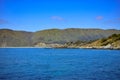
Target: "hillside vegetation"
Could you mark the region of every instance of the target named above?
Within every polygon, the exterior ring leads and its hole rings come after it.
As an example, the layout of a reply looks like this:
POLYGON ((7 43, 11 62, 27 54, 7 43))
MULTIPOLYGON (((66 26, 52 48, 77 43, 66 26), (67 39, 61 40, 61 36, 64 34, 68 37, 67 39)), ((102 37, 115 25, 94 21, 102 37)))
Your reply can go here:
POLYGON ((120 34, 114 34, 112 35, 107 38, 100 39, 85 45, 84 46, 84 47, 88 47, 101 48, 99 47, 104 48, 120 48, 120 34))
POLYGON ((79 41, 88 42, 92 40, 98 40, 96 39, 106 38, 111 35, 114 34, 120 34, 120 30, 110 30, 94 29, 81 29, 71 28, 69 29, 62 29, 64 30, 58 29, 53 29, 45 30, 34 32, 18 31, 16 31, 8 29, 0 29, 0 47, 17 47, 24 46, 22 47, 27 46, 33 46, 38 43, 54 43, 63 44, 69 42, 74 42, 79 41))
POLYGON ((70 29, 66 29, 62 30, 58 29, 54 29, 39 31, 35 32, 33 36, 33 40, 34 42, 38 42, 53 43, 59 43, 74 42, 79 40, 81 41, 85 41, 96 40, 101 38, 105 38, 111 35, 116 33, 116 34, 120 33, 120 30, 109 30, 95 29, 76 29, 72 28, 70 29))
POLYGON ((0 46, 3 47, 14 47, 27 46, 32 46, 32 40, 31 42, 32 33, 31 32, 19 31, 15 31, 7 29, 1 29, 0 32, 0 46))

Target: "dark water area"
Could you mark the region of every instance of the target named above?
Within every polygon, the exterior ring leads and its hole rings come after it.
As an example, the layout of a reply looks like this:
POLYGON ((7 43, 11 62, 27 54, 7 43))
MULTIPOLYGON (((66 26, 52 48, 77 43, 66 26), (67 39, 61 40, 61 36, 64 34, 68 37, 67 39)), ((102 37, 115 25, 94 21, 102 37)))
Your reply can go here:
POLYGON ((0 48, 0 80, 120 80, 120 50, 104 50, 86 49, 50 49, 32 48, 0 48))

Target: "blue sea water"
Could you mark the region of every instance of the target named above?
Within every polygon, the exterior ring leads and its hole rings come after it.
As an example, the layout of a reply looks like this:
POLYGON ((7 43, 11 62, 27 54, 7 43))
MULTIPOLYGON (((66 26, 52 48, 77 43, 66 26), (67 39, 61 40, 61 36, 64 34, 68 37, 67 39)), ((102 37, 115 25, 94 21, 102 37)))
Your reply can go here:
POLYGON ((55 49, 29 48, 1 48, 0 51, 0 80, 120 80, 120 50, 105 50, 87 49, 55 49))

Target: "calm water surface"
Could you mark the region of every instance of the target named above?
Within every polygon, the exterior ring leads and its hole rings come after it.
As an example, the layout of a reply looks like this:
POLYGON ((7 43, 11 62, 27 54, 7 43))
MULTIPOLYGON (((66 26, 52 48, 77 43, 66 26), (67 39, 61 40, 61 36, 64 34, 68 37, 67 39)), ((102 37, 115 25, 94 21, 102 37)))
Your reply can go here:
POLYGON ((0 80, 120 80, 120 50, 104 50, 86 49, 50 49, 28 48, 22 49, 24 48, 1 48, 0 51, 0 80))

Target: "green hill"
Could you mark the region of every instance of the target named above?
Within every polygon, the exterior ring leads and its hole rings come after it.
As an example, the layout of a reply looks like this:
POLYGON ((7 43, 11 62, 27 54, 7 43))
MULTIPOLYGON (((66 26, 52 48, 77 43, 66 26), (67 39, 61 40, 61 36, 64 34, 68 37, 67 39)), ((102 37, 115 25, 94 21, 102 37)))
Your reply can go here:
POLYGON ((106 48, 120 48, 120 34, 114 34, 112 35, 107 38, 100 39, 85 45, 83 46, 86 47, 93 47, 97 48, 101 47, 106 48))
POLYGON ((69 29, 51 29, 45 30, 34 32, 18 31, 7 29, 0 29, 0 47, 6 47, 4 46, 11 47, 17 47, 24 46, 22 47, 27 46, 33 46, 37 43, 43 42, 44 43, 56 43, 63 44, 67 42, 75 42, 79 40, 80 41, 84 41, 84 42, 88 41, 87 42, 91 40, 95 40, 108 37, 109 36, 113 34, 120 34, 120 30, 110 30, 94 29, 83 29, 71 28, 69 29))
POLYGON ((28 46, 32 46, 32 40, 31 42, 32 33, 31 32, 19 31, 15 31, 8 29, 1 29, 0 32, 0 46, 3 47, 7 47, 5 46, 10 47, 12 46, 13 47, 28 46))
POLYGON ((111 35, 116 33, 116 34, 120 33, 120 30, 109 30, 95 29, 76 29, 72 28, 70 29, 66 29, 62 30, 58 29, 52 29, 40 31, 35 32, 33 36, 33 39, 34 43, 37 42, 53 43, 62 43, 71 42, 75 42, 79 40, 81 41, 85 41, 96 40, 101 38, 105 38, 111 35))

